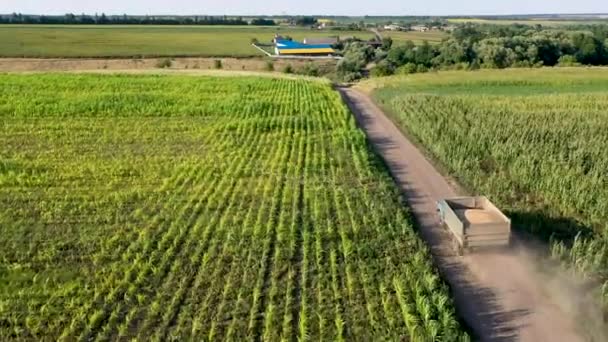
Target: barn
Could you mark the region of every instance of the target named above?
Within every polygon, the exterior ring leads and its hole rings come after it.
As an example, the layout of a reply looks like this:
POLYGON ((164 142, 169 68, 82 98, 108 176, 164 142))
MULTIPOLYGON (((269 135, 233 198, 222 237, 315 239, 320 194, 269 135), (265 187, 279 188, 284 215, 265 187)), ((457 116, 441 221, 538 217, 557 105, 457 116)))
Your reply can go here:
POLYGON ((275 39, 275 51, 277 55, 304 55, 308 56, 321 55, 331 55, 335 53, 335 50, 333 49, 331 44, 305 44, 298 42, 289 40, 285 40, 275 39))

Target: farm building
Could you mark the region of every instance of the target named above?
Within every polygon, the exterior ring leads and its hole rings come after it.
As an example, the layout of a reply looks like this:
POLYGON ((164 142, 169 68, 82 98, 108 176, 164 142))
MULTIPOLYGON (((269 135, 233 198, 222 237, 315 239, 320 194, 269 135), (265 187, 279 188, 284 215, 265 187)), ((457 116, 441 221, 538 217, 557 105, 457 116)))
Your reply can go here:
POLYGON ((408 29, 406 27, 394 24, 389 24, 391 25, 386 25, 384 26, 384 30, 393 31, 404 31, 408 29))
POLYGON ((304 44, 299 42, 287 40, 283 40, 275 39, 275 51, 277 55, 330 55, 335 53, 335 50, 333 49, 331 44, 304 44))
POLYGON ((423 25, 415 25, 410 27, 412 31, 424 32, 429 31, 429 28, 427 26, 423 25))

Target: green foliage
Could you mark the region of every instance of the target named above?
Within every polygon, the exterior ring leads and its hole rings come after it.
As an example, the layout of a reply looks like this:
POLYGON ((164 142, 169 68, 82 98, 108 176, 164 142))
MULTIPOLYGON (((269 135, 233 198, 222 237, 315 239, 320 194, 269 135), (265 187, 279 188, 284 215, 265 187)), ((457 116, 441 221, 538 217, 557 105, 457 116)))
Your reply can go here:
POLYGON ((405 75, 412 74, 417 72, 417 68, 416 64, 412 63, 408 63, 406 64, 405 64, 396 69, 395 73, 399 75, 405 75))
POLYGON ((320 76, 320 72, 318 67, 316 64, 312 63, 308 63, 297 73, 304 75, 313 77, 317 77, 320 76))
POLYGON ((381 49, 386 51, 390 50, 393 45, 393 39, 390 37, 384 37, 382 40, 382 44, 381 49))
POLYGON ((563 67, 579 66, 580 64, 578 62, 576 57, 571 55, 564 55, 560 57, 558 61, 558 66, 563 67))
POLYGON ((374 56, 374 50, 368 45, 362 42, 356 42, 356 41, 347 44, 344 51, 344 58, 337 63, 337 73, 344 81, 353 81, 361 77, 363 69, 371 62, 374 56))
POLYGON ((274 62, 271 60, 267 60, 265 64, 265 70, 268 71, 273 71, 275 70, 274 66, 274 62))
POLYGON ((426 65, 422 64, 418 64, 420 65, 417 65, 416 70, 417 73, 424 73, 429 71, 429 69, 426 65))
POLYGON ((294 70, 292 65, 291 64, 287 64, 283 69, 283 73, 287 74, 291 74, 294 73, 294 70))
POLYGON ((0 340, 229 340, 359 340, 363 341, 434 340, 455 341, 466 336, 459 324, 446 286, 439 278, 426 245, 418 237, 391 178, 371 149, 337 92, 326 82, 291 79, 126 75, 2 75, 0 85, 3 102, 0 111, 2 153, 0 161, 0 340))
POLYGON ((392 67, 388 62, 384 61, 383 61, 379 63, 371 70, 371 75, 374 77, 382 77, 391 75, 395 72, 394 71, 392 67))
MULTIPOLYGON (((472 192, 487 195, 500 207, 505 209, 516 227, 527 231, 553 244, 552 255, 585 274, 608 284, 608 259, 604 257, 608 248, 608 184, 605 180, 608 167, 608 113, 604 110, 608 104, 608 72, 601 69, 537 69, 539 70, 485 71, 477 73, 445 72, 439 77, 413 76, 376 92, 378 100, 393 110, 396 121, 416 137, 428 150, 439 161, 472 192)), ((564 62, 573 62, 573 57, 567 57, 564 62)))
MULTIPOLYGON (((394 69, 399 70, 403 65, 412 64, 422 66, 418 72, 431 68, 448 70, 468 68, 473 70, 481 68, 508 68, 512 67, 527 68, 558 65, 561 56, 574 56, 577 63, 588 65, 608 65, 608 26, 590 27, 591 31, 578 31, 574 29, 554 30, 545 30, 541 27, 532 27, 524 25, 505 26, 501 25, 476 25, 468 23, 458 27, 450 38, 436 45, 432 45, 425 41, 417 46, 410 40, 389 49, 387 53, 382 52, 376 53, 375 60, 378 63, 385 61, 394 69)), ((568 60, 560 65, 578 65, 568 60)), ((408 73, 410 67, 402 69, 402 73, 408 73)), ((374 74, 383 74, 379 71, 374 74)))

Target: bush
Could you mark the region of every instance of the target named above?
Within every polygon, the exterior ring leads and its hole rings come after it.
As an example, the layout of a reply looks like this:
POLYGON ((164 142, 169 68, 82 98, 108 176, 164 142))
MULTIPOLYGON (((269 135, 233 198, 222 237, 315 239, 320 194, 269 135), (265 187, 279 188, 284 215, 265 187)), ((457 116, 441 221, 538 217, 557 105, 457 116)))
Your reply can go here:
POLYGON ((481 67, 478 59, 474 59, 473 62, 470 63, 468 70, 479 70, 481 67))
POLYGON ((318 77, 320 73, 318 68, 315 64, 311 63, 307 63, 301 71, 300 73, 307 76, 318 77))
POLYGON ((422 64, 418 64, 420 65, 417 65, 416 70, 417 73, 425 73, 429 71, 429 68, 422 64))
POLYGON ((361 72, 365 67, 374 57, 374 50, 366 44, 354 42, 346 45, 343 59, 338 62, 336 69, 338 76, 348 82, 353 81, 349 79, 358 75, 360 79, 361 72))
POLYGON ((578 61, 576 57, 572 55, 563 55, 558 59, 558 63, 557 66, 562 67, 580 66, 581 65, 578 61))
POLYGON ((266 61, 265 68, 266 71, 272 71, 276 70, 274 68, 274 62, 269 60, 270 61, 266 61))
POLYGON ((353 82, 358 80, 362 78, 362 74, 359 72, 352 72, 344 74, 343 74, 339 76, 342 81, 347 82, 353 82))
POLYGON ((384 61, 379 63, 371 70, 371 76, 374 77, 380 77, 389 76, 393 74, 394 70, 392 66, 388 63, 384 61))
POLYGON ((223 67, 222 61, 220 60, 214 60, 214 68, 217 69, 222 69, 223 67))
POLYGON ((168 58, 164 58, 166 59, 161 59, 157 61, 156 66, 158 68, 170 68, 172 65, 172 60, 168 58))
POLYGON ((532 68, 534 64, 527 60, 522 60, 524 61, 518 61, 514 63, 513 63, 512 67, 517 68, 532 68))
POLYGON ((408 63, 401 66, 396 70, 396 74, 402 75, 406 75, 416 73, 417 68, 416 64, 412 63, 408 63))
POLYGON ((295 71, 294 70, 291 64, 289 64, 284 67, 283 72, 287 74, 291 74, 295 71))

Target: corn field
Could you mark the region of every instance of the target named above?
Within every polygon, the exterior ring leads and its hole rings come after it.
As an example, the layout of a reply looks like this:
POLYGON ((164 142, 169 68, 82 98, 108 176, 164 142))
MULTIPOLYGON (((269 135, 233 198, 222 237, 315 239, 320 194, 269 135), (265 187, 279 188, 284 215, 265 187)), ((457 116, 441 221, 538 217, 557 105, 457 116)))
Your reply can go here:
POLYGON ((394 119, 420 142, 453 175, 472 192, 488 195, 512 217, 515 226, 551 242, 552 257, 603 283, 602 292, 605 306, 608 302, 608 171, 608 72, 600 69, 567 69, 563 70, 512 70, 503 72, 451 73, 396 80, 375 92, 377 99, 392 112, 394 119))
POLYGON ((340 98, 328 83, 293 79, 223 78, 178 76, 72 75, 0 75, 0 341, 25 340, 102 341, 112 340, 245 341, 335 340, 340 341, 468 341, 468 337, 457 320, 448 289, 432 263, 428 249, 413 230, 410 217, 381 161, 375 156, 340 98))

